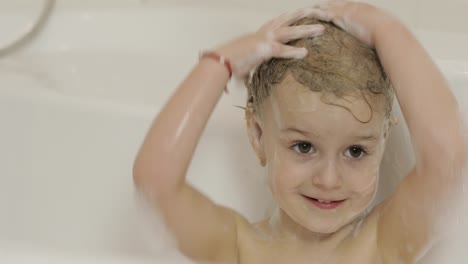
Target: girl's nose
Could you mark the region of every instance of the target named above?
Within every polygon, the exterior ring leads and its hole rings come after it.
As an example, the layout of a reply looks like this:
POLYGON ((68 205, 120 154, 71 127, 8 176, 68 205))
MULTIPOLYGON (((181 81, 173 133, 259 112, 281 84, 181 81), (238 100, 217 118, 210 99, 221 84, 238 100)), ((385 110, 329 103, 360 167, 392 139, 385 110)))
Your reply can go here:
POLYGON ((312 183, 319 188, 326 190, 330 190, 337 189, 341 188, 342 184, 342 180, 336 163, 332 161, 328 161, 324 166, 323 169, 319 170, 312 178, 312 183))

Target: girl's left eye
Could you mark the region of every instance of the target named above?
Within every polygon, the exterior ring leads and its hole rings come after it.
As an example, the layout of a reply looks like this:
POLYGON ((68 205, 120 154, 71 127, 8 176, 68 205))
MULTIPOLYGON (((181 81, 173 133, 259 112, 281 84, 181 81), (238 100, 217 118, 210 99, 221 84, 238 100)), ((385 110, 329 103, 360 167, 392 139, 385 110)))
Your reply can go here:
POLYGON ((365 149, 363 147, 359 146, 352 146, 346 150, 345 155, 350 158, 355 159, 359 159, 363 157, 365 155, 367 155, 367 153, 365 149))

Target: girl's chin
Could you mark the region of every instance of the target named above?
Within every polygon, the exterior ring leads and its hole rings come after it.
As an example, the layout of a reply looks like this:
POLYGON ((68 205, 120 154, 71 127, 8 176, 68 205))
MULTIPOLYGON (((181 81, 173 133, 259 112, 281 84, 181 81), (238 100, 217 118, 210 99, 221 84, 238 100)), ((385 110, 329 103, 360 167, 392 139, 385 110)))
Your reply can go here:
POLYGON ((331 225, 327 223, 326 223, 322 225, 314 225, 309 227, 311 228, 306 228, 312 232, 326 235, 335 233, 343 227, 343 225, 335 224, 337 225, 331 225))

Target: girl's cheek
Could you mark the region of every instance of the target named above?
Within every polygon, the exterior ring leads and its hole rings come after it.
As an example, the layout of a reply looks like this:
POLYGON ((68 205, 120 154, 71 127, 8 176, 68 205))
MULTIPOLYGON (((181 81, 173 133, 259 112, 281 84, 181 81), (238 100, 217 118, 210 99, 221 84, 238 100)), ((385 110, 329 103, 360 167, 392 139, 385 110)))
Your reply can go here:
POLYGON ((274 144, 272 149, 267 149, 267 165, 269 177, 269 185, 272 192, 274 193, 277 191, 280 179, 281 179, 281 174, 283 174, 282 169, 281 160, 281 156, 280 158, 278 150, 274 144))
POLYGON ((357 184, 353 188, 355 192, 362 193, 366 192, 369 190, 373 190, 376 186, 378 177, 377 174, 370 174, 370 175, 357 184))
POLYGON ((383 148, 378 148, 374 153, 369 159, 364 166, 355 173, 355 182, 354 189, 357 191, 362 191, 369 190, 376 187, 379 176, 380 170, 380 165, 383 152, 383 148))
POLYGON ((304 172, 304 168, 294 163, 294 161, 291 161, 287 154, 287 153, 277 151, 273 157, 271 166, 270 177, 271 183, 274 187, 289 188, 293 188, 297 186, 303 179, 304 172))
POLYGON ((367 191, 368 190, 374 188, 377 183, 379 172, 379 166, 367 166, 369 167, 359 169, 349 173, 346 177, 347 186, 349 186, 351 190, 358 193, 367 191))

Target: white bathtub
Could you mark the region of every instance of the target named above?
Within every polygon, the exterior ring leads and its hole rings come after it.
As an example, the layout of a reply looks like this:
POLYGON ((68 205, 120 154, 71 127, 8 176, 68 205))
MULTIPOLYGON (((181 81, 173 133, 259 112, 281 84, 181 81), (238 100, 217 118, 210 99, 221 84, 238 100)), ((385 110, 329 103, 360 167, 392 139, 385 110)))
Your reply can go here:
MULTIPOLYGON (((199 50, 211 47, 243 32, 251 30, 276 13, 271 11, 255 12, 232 8, 225 14, 221 8, 181 7, 163 7, 141 8, 137 5, 125 8, 90 8, 63 6, 59 5, 46 29, 30 46, 14 56, 0 59, 0 263, 179 263, 187 261, 168 253, 162 226, 148 224, 135 202, 131 173, 133 160, 150 123, 166 99, 196 61, 199 50)), ((236 209, 253 221, 261 218, 270 207, 270 197, 255 156, 248 145, 244 130, 243 112, 233 105, 244 105, 244 90, 232 88, 231 94, 222 98, 200 144, 189 172, 189 180, 218 202, 236 209)), ((388 193, 396 183, 396 179, 411 166, 411 153, 407 148, 408 136, 402 122, 392 135, 383 169, 382 184, 386 186, 379 194, 379 199, 388 193), (387 178, 389 174, 398 174, 392 179, 387 178)), ((447 55, 437 61, 450 80, 466 112, 468 103, 468 61, 447 55)), ((433 32, 418 32, 432 54, 442 54, 439 46, 430 47, 444 36, 447 42, 465 41, 468 36, 433 32)))

